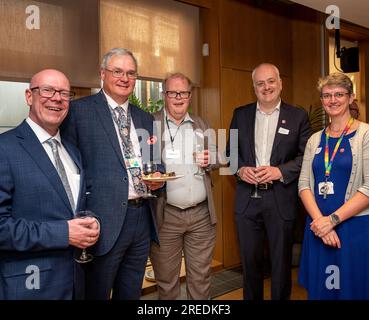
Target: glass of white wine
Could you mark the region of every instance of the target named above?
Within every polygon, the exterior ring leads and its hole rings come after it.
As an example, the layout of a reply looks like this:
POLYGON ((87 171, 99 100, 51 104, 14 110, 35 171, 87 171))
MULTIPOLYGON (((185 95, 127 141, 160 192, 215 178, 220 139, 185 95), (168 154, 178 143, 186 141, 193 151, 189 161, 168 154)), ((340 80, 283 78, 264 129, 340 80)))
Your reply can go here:
POLYGON ((198 162, 197 160, 197 156, 202 153, 204 152, 204 148, 203 144, 197 144, 195 145, 194 160, 197 164, 197 171, 193 174, 196 176, 203 176, 205 174, 204 170, 200 167, 198 162))
MULTIPOLYGON (((75 258, 75 261, 79 263, 84 264, 92 261, 93 259, 93 255, 89 253, 87 253, 86 249, 82 249, 82 251, 79 257, 75 258)), ((80 211, 75 214, 75 218, 80 218, 95 217, 95 215, 92 211, 86 210, 84 211, 80 211)))

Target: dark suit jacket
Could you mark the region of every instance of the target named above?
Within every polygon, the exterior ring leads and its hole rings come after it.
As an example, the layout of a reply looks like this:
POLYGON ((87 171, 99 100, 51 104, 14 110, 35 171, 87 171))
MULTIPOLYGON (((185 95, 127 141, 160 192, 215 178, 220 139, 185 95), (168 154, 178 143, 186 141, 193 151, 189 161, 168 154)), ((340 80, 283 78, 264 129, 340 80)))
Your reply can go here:
MULTIPOLYGON (((73 299, 73 289, 77 289, 77 299, 83 287, 80 266, 75 263, 73 257, 75 249, 69 245, 69 237, 67 220, 73 219, 73 211, 69 203, 67 195, 57 172, 40 142, 25 120, 21 125, 12 130, 0 135, 0 299, 73 299), (26 288, 26 280, 30 275, 26 269, 34 264, 40 271, 40 289, 30 290, 26 288)), ((82 187, 84 182, 80 156, 77 149, 63 140, 62 143, 80 170, 82 187)), ((77 210, 84 209, 84 191, 81 187, 77 210)))
MULTIPOLYGON (((210 214, 211 223, 214 224, 217 222, 217 218, 215 208, 212 191, 212 183, 211 179, 210 170, 206 170, 204 177, 206 192, 207 196, 208 206, 210 214)), ((159 230, 164 220, 164 208, 166 204, 166 194, 165 190, 159 193, 156 206, 156 215, 157 223, 159 230)), ((160 138, 163 137, 164 130, 166 125, 164 119, 164 110, 154 113, 155 120, 159 126, 157 128, 157 134, 160 138)), ((194 121, 193 126, 193 130, 200 129, 204 132, 209 128, 208 124, 198 116, 191 114, 191 117, 194 121)), ((205 149, 208 149, 208 141, 205 135, 205 149)), ((163 154, 164 144, 165 143, 161 142, 161 154, 163 154)), ((211 167, 216 169, 220 165, 215 165, 211 167)))
MULTIPOLYGON (((68 115, 61 128, 62 137, 76 146, 81 151, 83 164, 86 174, 86 207, 94 212, 99 216, 101 224, 100 238, 93 249, 93 253, 99 256, 108 253, 115 243, 121 231, 125 219, 128 201, 128 194, 129 184, 127 172, 119 141, 109 107, 104 95, 102 91, 97 94, 72 101, 68 115)), ((130 104, 131 115, 136 131, 148 134, 141 137, 141 148, 148 147, 147 140, 153 133, 153 119, 152 115, 130 104)), ((157 240, 156 226, 153 211, 152 214, 152 239, 157 240)))
MULTIPOLYGON (((270 165, 278 167, 281 171, 284 182, 275 182, 273 186, 273 190, 277 204, 277 210, 282 218, 286 220, 291 220, 295 218, 296 214, 298 198, 297 194, 297 184, 306 143, 310 135, 310 127, 307 114, 304 110, 287 104, 282 102, 270 161, 270 165), (288 134, 279 133, 280 127, 289 130, 288 134)), ((255 130, 256 102, 248 105, 237 108, 234 112, 231 124, 230 129, 238 129, 238 168, 245 166, 249 166, 253 167, 256 165, 255 150, 255 130)), ((247 213, 247 208, 254 186, 238 179, 236 190, 236 198, 235 211, 240 214, 247 213)))

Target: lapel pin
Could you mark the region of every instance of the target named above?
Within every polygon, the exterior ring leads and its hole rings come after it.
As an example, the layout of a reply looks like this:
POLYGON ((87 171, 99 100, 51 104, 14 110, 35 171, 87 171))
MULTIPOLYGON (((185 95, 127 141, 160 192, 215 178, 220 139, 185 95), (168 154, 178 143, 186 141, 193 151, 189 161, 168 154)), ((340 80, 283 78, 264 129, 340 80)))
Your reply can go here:
POLYGON ((283 119, 281 122, 282 124, 286 124, 286 120, 283 119))
POLYGON ((150 136, 147 140, 147 144, 150 145, 152 145, 156 143, 157 141, 157 137, 155 136, 150 136))
POLYGON ((342 148, 340 149, 340 153, 342 153, 346 150, 343 148, 342 148))

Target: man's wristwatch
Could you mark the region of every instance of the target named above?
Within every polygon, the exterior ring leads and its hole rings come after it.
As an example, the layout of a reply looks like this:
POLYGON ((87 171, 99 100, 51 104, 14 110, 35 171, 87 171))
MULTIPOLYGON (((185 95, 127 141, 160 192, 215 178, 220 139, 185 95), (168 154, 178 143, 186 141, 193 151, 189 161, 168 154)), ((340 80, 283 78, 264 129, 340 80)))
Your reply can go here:
POLYGON ((330 218, 331 223, 335 226, 341 223, 341 221, 338 215, 334 213, 333 213, 329 216, 330 218))

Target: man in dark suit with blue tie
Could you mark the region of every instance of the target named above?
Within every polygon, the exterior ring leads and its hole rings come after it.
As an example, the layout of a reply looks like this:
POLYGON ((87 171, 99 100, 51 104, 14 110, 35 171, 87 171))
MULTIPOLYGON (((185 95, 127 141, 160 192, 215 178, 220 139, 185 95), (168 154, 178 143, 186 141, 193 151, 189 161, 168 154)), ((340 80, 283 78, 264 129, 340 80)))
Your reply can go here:
POLYGON ((74 219, 74 213, 84 208, 84 179, 80 155, 77 149, 60 138, 59 127, 68 112, 70 98, 74 95, 70 91, 69 81, 64 74, 56 70, 47 69, 34 75, 25 94, 27 102, 30 108, 29 117, 16 128, 0 135, 0 299, 64 299, 83 298, 83 273, 73 257, 81 252, 75 248, 87 248, 97 241, 99 234, 99 227, 96 218, 74 219))
MULTIPOLYGON (((140 299, 141 288, 151 240, 157 240, 156 225, 149 201, 145 197, 145 187, 141 178, 142 161, 151 157, 150 143, 156 139, 150 139, 153 134, 153 117, 148 113, 129 103, 128 99, 134 89, 137 76, 137 62, 132 53, 126 49, 116 48, 106 53, 101 64, 100 74, 103 84, 102 90, 97 94, 74 101, 62 128, 62 136, 78 147, 81 152, 86 175, 87 196, 86 207, 97 213, 101 221, 101 235, 93 251, 95 258, 87 270, 86 287, 86 299, 109 299, 112 295, 112 299, 140 299)), ((153 184, 152 189, 160 188, 161 184, 153 184)))
POLYGON ((271 64, 263 63, 254 69, 252 76, 257 102, 237 108, 234 112, 230 129, 238 129, 238 150, 232 153, 238 155, 238 162, 235 211, 244 277, 244 299, 263 300, 263 265, 265 236, 269 241, 271 268, 271 297, 275 300, 289 299, 291 292, 291 256, 293 237, 293 229, 298 207, 297 184, 306 143, 310 133, 310 129, 307 114, 304 110, 284 103, 280 98, 282 83, 277 67, 271 64))

